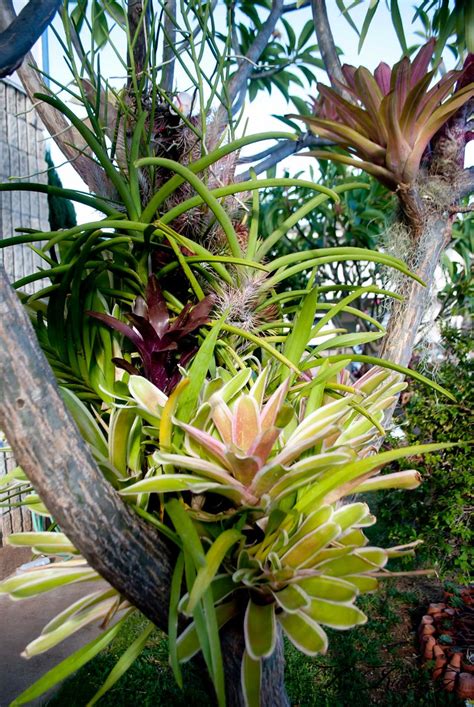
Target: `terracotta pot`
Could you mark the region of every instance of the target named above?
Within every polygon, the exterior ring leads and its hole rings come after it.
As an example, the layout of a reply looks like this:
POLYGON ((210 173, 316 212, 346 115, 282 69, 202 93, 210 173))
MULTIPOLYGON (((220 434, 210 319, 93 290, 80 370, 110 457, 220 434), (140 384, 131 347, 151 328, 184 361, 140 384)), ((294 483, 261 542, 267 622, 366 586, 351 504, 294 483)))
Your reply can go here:
POLYGON ((433 622, 434 620, 432 616, 426 614, 426 615, 423 616, 421 620, 420 625, 433 624, 433 622))
POLYGON ((456 691, 456 695, 461 699, 470 699, 474 698, 474 675, 470 673, 463 672, 459 674, 458 683, 456 691))
POLYGON ((463 661, 462 664, 462 671, 468 673, 474 674, 474 665, 463 661))
POLYGON ((462 656, 463 655, 459 652, 454 652, 452 656, 449 663, 450 667, 455 670, 459 672, 460 671, 462 656))
POLYGON ((443 678, 443 685, 445 690, 449 692, 453 692, 455 685, 457 676, 459 672, 454 670, 448 665, 445 671, 443 678))
POLYGON ((444 670, 447 663, 447 660, 442 649, 439 645, 435 645, 433 651, 435 662, 435 666, 432 675, 433 680, 437 680, 443 674, 444 670))
POLYGON ((444 675, 443 680, 444 689, 448 691, 448 692, 452 692, 455 688, 457 675, 460 673, 461 659, 461 653, 454 653, 451 658, 447 667, 444 675))
POLYGON ((456 610, 453 608, 449 607, 445 609, 444 613, 451 617, 456 615, 456 610))
POLYGON ((436 628, 431 624, 425 624, 425 625, 421 627, 421 636, 423 636, 434 635, 436 632, 436 628))
POLYGON ((432 660, 433 656, 433 651, 436 644, 436 639, 432 636, 428 636, 423 638, 422 647, 424 642, 423 657, 424 661, 432 660))
POLYGON ((448 611, 446 610, 434 614, 434 617, 435 621, 438 621, 446 619, 452 619, 452 616, 446 612, 448 611))
POLYGON ((427 613, 429 615, 434 615, 439 613, 445 609, 447 604, 443 603, 431 603, 428 608, 427 613))

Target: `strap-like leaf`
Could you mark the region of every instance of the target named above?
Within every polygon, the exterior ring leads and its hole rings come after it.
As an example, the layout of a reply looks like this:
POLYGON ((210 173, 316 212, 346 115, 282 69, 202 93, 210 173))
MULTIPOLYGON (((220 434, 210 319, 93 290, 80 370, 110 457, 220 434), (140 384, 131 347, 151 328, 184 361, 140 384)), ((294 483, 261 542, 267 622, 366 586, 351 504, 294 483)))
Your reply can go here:
POLYGON ((205 566, 200 568, 190 594, 189 602, 185 612, 191 614, 204 593, 208 589, 229 549, 242 538, 241 532, 233 529, 228 529, 219 535, 206 554, 205 562, 205 566))
POLYGON ((355 606, 350 606, 335 602, 319 599, 312 601, 310 608, 304 611, 316 622, 332 628, 341 629, 348 629, 367 622, 367 616, 355 606))
POLYGON ((245 649, 244 651, 241 667, 241 682, 242 690, 246 707, 260 707, 261 666, 261 660, 253 660, 245 649))
POLYGON ((307 655, 313 656, 326 653, 328 644, 327 636, 323 629, 304 612, 300 611, 292 614, 282 613, 278 615, 278 620, 284 631, 296 648, 307 655))
POLYGON ((246 649, 249 655, 253 660, 257 660, 269 657, 274 651, 276 639, 276 631, 275 608, 274 603, 264 604, 257 604, 250 599, 247 606, 244 622, 244 632, 246 649))

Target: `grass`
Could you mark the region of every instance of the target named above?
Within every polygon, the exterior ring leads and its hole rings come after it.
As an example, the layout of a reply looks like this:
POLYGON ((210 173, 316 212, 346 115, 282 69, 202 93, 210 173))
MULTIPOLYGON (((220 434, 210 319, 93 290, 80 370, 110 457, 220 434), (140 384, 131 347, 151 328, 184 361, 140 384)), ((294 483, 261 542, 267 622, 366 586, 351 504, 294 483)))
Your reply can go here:
MULTIPOLYGON (((413 629, 421 615, 421 607, 431 600, 435 599, 433 585, 426 582, 404 580, 396 585, 386 585, 378 594, 362 598, 361 607, 368 613, 369 621, 365 626, 348 632, 330 631, 329 651, 327 655, 310 658, 301 654, 289 644, 286 645, 286 683, 291 705, 302 707, 365 707, 369 705, 383 705, 387 707, 433 707, 463 704, 431 682, 429 674, 418 667, 413 629)), ((178 688, 168 665, 166 638, 157 630, 151 637, 144 652, 117 684, 99 703, 103 707, 107 705, 121 707, 136 705, 147 707, 162 705, 204 707, 213 703, 212 691, 200 668, 192 664, 184 666, 184 691, 178 688)), ((84 707, 100 686, 122 653, 143 627, 143 621, 132 618, 109 648, 64 683, 54 697, 47 703, 48 707, 84 707)))

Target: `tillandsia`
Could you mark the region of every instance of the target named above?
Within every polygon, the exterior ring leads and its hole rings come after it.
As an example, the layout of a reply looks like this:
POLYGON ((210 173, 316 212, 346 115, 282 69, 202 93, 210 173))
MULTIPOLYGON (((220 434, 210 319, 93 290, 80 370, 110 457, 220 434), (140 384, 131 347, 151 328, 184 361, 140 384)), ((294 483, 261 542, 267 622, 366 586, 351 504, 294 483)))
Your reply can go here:
POLYGON ((334 88, 318 83, 319 97, 314 103, 314 117, 291 115, 302 120, 318 135, 331 141, 349 154, 317 150, 309 153, 320 159, 329 159, 363 169, 394 191, 400 186, 409 187, 416 179, 431 140, 455 113, 470 100, 474 94, 472 79, 472 57, 466 60, 464 70, 446 72, 434 86, 430 88, 435 72, 429 69, 436 43, 433 39, 423 46, 412 61, 406 56, 391 69, 384 61, 380 63, 373 74, 365 67, 343 66, 344 83, 338 86, 349 98, 345 98, 334 88))
MULTIPOLYGON (((386 549, 370 546, 363 529, 376 521, 365 501, 343 502, 348 495, 389 488, 408 489, 417 487, 422 479, 417 470, 381 475, 382 466, 391 460, 440 447, 432 444, 375 453, 374 444, 382 433, 383 412, 405 386, 399 373, 375 367, 351 385, 345 368, 347 361, 331 363, 327 360, 315 365, 305 381, 271 361, 263 367, 254 361, 232 372, 219 366, 189 407, 190 378, 184 378, 169 396, 142 376, 126 373, 123 382, 129 389, 129 397, 122 396, 112 414, 107 442, 87 407, 69 391, 68 405, 98 461, 108 456, 109 471, 115 469, 114 483, 125 500, 176 545, 178 556, 171 595, 169 633, 171 662, 178 684, 182 684, 180 664, 202 650, 220 704, 224 704, 222 661, 217 633, 231 618, 242 623, 246 640, 242 664, 242 689, 248 704, 258 704, 262 661, 273 653, 279 626, 298 649, 311 656, 327 651, 328 641, 325 627, 345 630, 366 622, 366 616, 356 604, 357 596, 376 589, 380 578, 391 577, 385 566, 390 557, 413 552, 415 545, 386 549), (182 631, 180 615, 190 623, 182 631)), ((88 646, 80 660, 88 660, 112 640, 130 613, 137 612, 111 587, 99 587, 48 622, 41 635, 25 648, 25 657, 43 652, 92 621, 101 621, 105 632, 88 646)), ((5 581, 0 590, 19 600, 71 582, 96 582, 100 579, 62 532, 14 534, 8 541, 56 558, 56 562, 5 581)), ((54 676, 34 684, 14 702, 19 705, 39 695, 50 686, 54 676)), ((28 480, 19 469, 4 481, 7 494, 24 488, 28 480)), ((113 671, 90 705, 115 683, 122 672, 113 671)), ((148 622, 137 642, 142 650, 154 626, 148 622)), ((45 514, 38 498, 25 500, 45 514)), ((65 665, 58 665, 57 674, 64 678, 65 665)), ((128 665, 128 650, 122 662, 128 665)))

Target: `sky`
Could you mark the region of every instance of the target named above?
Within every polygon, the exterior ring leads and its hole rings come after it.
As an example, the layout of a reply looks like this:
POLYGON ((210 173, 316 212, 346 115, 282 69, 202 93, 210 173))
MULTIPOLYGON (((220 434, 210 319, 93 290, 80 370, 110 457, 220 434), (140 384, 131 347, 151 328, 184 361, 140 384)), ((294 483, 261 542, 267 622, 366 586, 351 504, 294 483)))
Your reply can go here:
MULTIPOLYGON (((358 37, 341 15, 334 0, 328 0, 327 4, 330 22, 336 43, 343 53, 342 60, 347 63, 365 66, 372 70, 383 60, 392 66, 401 57, 401 50, 385 2, 381 2, 359 55, 357 51, 358 37)), ((271 114, 279 114, 283 115, 289 111, 288 105, 280 92, 274 87, 272 94, 261 92, 251 104, 247 101, 242 125, 246 124, 246 134, 272 130, 285 131, 290 130, 271 114)), ((49 139, 47 143, 50 147, 55 165, 62 165, 58 169, 64 187, 86 190, 85 185, 70 165, 62 164, 64 159, 53 141, 49 139)), ((49 34, 49 59, 52 73, 62 80, 66 78, 66 73, 63 52, 50 29, 49 34)), ((407 38, 408 45, 420 41, 413 32, 411 21, 414 12, 412 0, 398 0, 407 38)), ((307 168, 315 159, 294 156, 286 159, 279 166, 279 174, 286 168, 293 172, 307 168)), ((286 15, 297 35, 311 15, 310 7, 303 10, 286 15)), ((104 75, 113 76, 120 72, 120 68, 112 52, 107 52, 101 59, 101 67, 104 75)), ((357 26, 361 27, 369 2, 364 2, 350 12, 357 26)), ((76 205, 79 223, 94 217, 94 212, 86 206, 76 205)), ((290 91, 306 100, 315 94, 316 89, 314 85, 311 89, 295 87, 290 91)), ((177 70, 177 90, 186 90, 189 80, 177 70)), ((474 144, 471 143, 468 158, 468 164, 474 163, 474 144)), ((218 6, 216 13, 216 24, 225 8, 218 6)), ((318 79, 327 83, 327 78, 323 71, 318 71, 318 79)), ((259 143, 258 151, 266 148, 265 143, 259 143)), ((117 78, 117 86, 121 85, 121 80, 117 78)), ((310 43, 316 43, 316 36, 310 43)))

